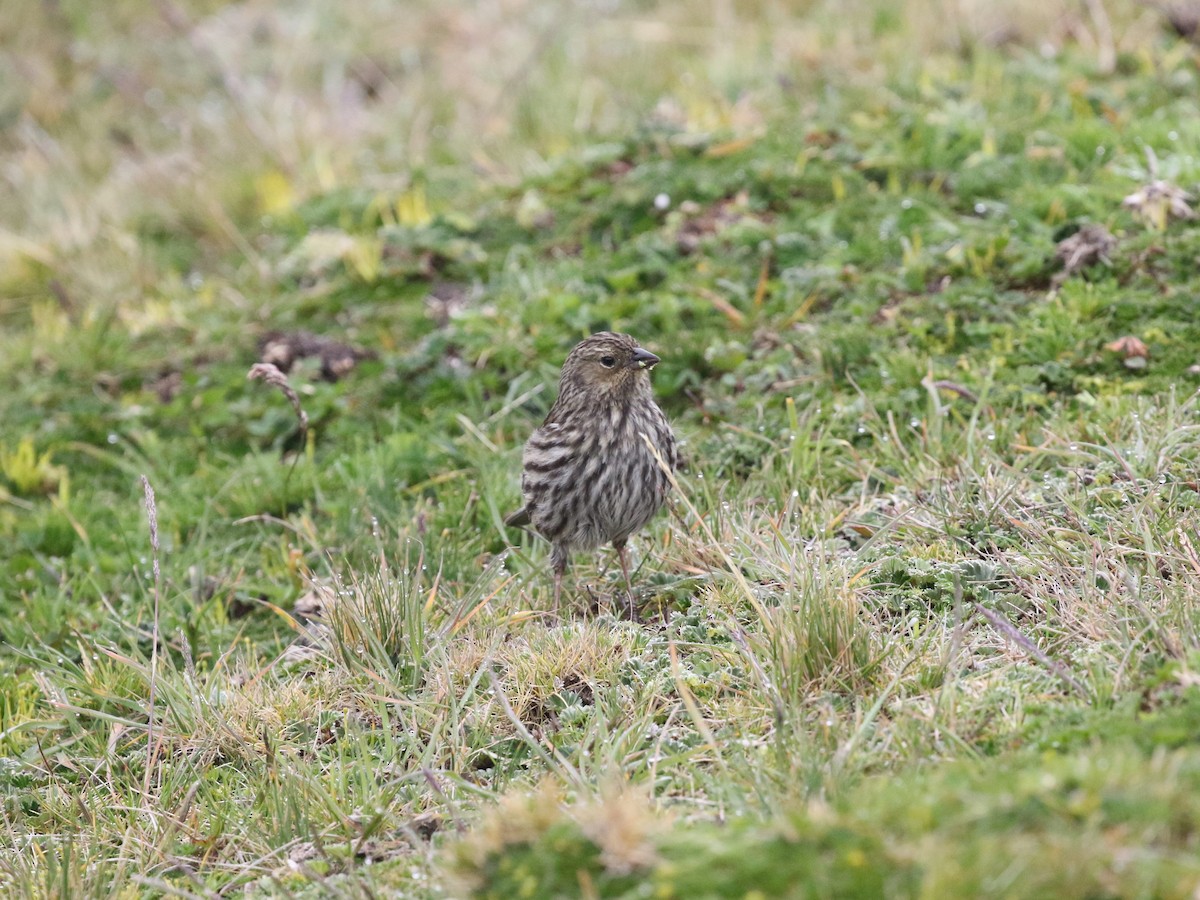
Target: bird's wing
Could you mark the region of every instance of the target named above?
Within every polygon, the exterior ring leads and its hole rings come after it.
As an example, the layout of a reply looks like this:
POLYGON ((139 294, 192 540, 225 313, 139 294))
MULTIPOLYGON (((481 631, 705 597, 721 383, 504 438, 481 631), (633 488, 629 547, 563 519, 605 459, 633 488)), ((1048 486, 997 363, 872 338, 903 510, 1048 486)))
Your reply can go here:
MULTIPOLYGON (((563 435, 567 433, 561 423, 548 421, 535 431, 526 446, 524 454, 524 464, 528 467, 530 458, 531 452, 536 456, 548 442, 552 444, 561 440, 563 435)), ((527 467, 522 476, 522 491, 526 497, 526 505, 508 516, 505 520, 505 524, 516 527, 526 527, 532 523, 531 503, 527 489, 527 482, 529 475, 527 467)), ((553 408, 550 416, 554 415, 553 408)))

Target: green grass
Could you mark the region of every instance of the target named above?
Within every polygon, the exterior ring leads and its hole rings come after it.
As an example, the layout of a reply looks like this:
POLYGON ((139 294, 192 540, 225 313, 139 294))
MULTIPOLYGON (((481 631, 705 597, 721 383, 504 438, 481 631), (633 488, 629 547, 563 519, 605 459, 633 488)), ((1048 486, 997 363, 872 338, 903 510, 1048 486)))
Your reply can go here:
POLYGON ((289 5, 57 6, 5 20, 0 83, 2 186, 0 260, 0 885, 6 895, 555 896, 1192 896, 1199 885, 1200 633, 1200 422, 1195 221, 1156 221, 1122 201, 1157 178, 1191 192, 1200 184, 1197 54, 1141 9, 1111 3, 1112 48, 1102 20, 1044 3, 984 14, 957 7, 813 4, 805 15, 681 2, 610 10, 416 4, 401 19, 362 2, 337 15, 300 0, 289 5), (628 331, 663 357, 654 388, 686 445, 674 507, 635 541, 639 619, 622 620, 621 576, 610 550, 576 559, 568 614, 553 622, 546 545, 502 525, 518 501, 520 446, 552 403, 557 367, 575 340, 604 327, 628 331), (306 331, 368 352, 336 381, 311 357, 288 372, 307 427, 278 388, 246 376, 270 333, 306 331), (1064 273, 1054 248, 1088 223, 1116 236, 1107 260, 1064 273))

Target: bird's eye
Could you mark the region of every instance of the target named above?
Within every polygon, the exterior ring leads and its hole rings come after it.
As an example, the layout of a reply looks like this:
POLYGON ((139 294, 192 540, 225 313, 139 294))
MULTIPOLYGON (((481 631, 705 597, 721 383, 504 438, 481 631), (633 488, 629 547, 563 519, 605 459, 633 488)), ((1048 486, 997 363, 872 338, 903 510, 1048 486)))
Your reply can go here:
POLYGON ((605 356, 600 359, 601 364, 607 368, 611 368, 615 366, 615 358, 612 356, 605 356))

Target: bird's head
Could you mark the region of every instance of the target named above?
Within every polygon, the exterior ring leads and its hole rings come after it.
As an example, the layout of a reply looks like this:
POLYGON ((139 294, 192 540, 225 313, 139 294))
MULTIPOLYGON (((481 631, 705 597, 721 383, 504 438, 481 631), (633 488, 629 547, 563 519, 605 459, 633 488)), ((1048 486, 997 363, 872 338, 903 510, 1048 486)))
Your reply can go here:
POLYGON ((560 393, 567 390, 581 390, 600 397, 630 397, 641 390, 649 390, 649 370, 660 361, 659 357, 640 347, 630 335, 602 331, 587 338, 573 349, 563 364, 560 382, 560 393))

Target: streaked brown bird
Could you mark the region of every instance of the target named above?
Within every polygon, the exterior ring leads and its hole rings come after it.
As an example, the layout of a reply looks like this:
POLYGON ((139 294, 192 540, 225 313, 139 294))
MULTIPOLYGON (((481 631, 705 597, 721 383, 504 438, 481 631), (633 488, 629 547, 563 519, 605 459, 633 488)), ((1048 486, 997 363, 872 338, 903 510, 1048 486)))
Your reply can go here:
POLYGON ((653 397, 649 372, 661 360, 624 333, 602 332, 586 338, 573 349, 562 366, 558 396, 544 423, 533 433, 524 450, 522 485, 524 506, 505 520, 509 526, 531 526, 552 544, 555 613, 559 607, 563 577, 573 551, 589 549, 611 541, 618 554, 631 604, 633 600, 626 543, 629 536, 647 524, 661 506, 671 483, 645 442, 647 438, 672 471, 679 463, 674 432, 653 397))

